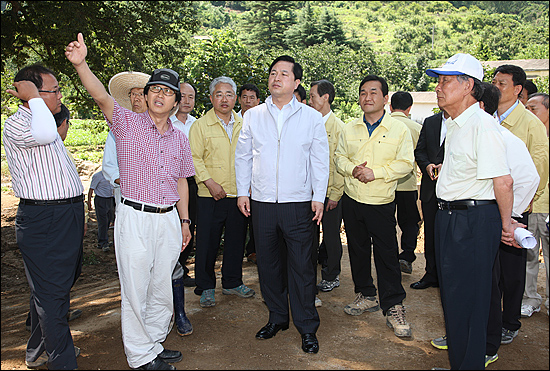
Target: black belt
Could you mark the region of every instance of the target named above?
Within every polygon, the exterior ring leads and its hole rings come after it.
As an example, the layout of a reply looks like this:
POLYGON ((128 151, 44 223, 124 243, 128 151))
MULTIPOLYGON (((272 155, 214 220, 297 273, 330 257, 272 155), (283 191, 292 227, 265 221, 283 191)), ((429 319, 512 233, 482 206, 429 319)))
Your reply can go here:
POLYGON ((173 205, 166 208, 163 208, 152 206, 145 204, 134 202, 124 198, 122 198, 121 201, 122 203, 132 207, 136 210, 141 211, 153 213, 166 213, 174 209, 173 205))
POLYGON ((464 210, 473 207, 485 205, 496 204, 496 200, 468 200, 448 201, 438 200, 438 206, 440 210, 464 210))
POLYGON ((37 205, 41 206, 56 205, 63 205, 81 202, 84 200, 84 196, 82 193, 81 195, 71 198, 55 200, 36 200, 20 198, 20 204, 27 205, 37 205))

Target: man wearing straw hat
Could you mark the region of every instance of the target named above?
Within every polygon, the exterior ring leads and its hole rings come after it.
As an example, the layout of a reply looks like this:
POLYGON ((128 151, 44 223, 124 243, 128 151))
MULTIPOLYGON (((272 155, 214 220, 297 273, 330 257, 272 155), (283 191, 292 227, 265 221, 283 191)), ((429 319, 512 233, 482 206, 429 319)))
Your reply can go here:
POLYGON ((193 175, 194 171, 188 139, 181 131, 175 129, 168 118, 180 99, 179 75, 171 69, 156 69, 144 88, 144 96, 149 110, 138 114, 121 107, 108 93, 86 63, 87 48, 80 32, 77 39, 67 45, 65 55, 75 68, 83 84, 103 112, 116 139, 117 157, 120 171, 121 199, 115 223, 115 249, 121 288, 121 322, 123 342, 128 363, 131 368, 146 369, 176 369, 171 364, 182 360, 181 352, 164 349, 161 343, 166 339, 173 311, 172 294, 170 290, 171 274, 181 251, 187 247, 190 239, 188 205, 188 190, 186 177, 193 175))
MULTIPOLYGON (((112 97, 123 107, 131 110, 136 113, 142 113, 147 110, 147 106, 143 92, 144 88, 150 77, 150 76, 141 72, 128 71, 119 73, 112 77, 109 83, 109 91, 112 97)), ((102 166, 104 176, 111 184, 114 188, 116 205, 118 206, 121 200, 119 166, 118 168, 115 138, 113 132, 109 132, 105 145, 102 166)))

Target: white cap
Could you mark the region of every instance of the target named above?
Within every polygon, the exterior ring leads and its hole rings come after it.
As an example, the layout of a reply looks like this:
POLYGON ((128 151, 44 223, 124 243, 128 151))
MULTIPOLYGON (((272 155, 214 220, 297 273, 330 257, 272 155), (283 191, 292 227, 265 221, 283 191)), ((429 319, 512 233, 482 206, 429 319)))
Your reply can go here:
POLYGON ((440 75, 467 75, 482 81, 484 74, 483 68, 480 62, 474 57, 469 54, 458 53, 453 56, 440 68, 426 70, 426 75, 433 77, 437 77, 440 75))

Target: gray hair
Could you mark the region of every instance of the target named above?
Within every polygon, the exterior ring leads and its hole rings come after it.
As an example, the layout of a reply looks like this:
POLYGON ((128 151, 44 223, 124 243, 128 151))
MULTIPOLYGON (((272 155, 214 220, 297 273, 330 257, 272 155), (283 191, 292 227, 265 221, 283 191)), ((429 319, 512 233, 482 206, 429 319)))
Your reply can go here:
POLYGON ((210 83, 209 88, 210 95, 212 96, 214 92, 216 85, 220 83, 225 83, 231 85, 232 88, 235 95, 237 94, 237 87, 235 83, 231 78, 225 76, 221 76, 216 78, 210 83))

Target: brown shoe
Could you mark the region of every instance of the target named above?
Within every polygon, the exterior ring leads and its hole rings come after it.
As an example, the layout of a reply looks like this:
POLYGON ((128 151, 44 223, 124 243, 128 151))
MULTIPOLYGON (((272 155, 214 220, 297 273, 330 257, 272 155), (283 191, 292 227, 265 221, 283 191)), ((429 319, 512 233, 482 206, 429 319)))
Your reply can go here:
POLYGON ((256 264, 256 253, 252 253, 247 256, 247 261, 256 264))

